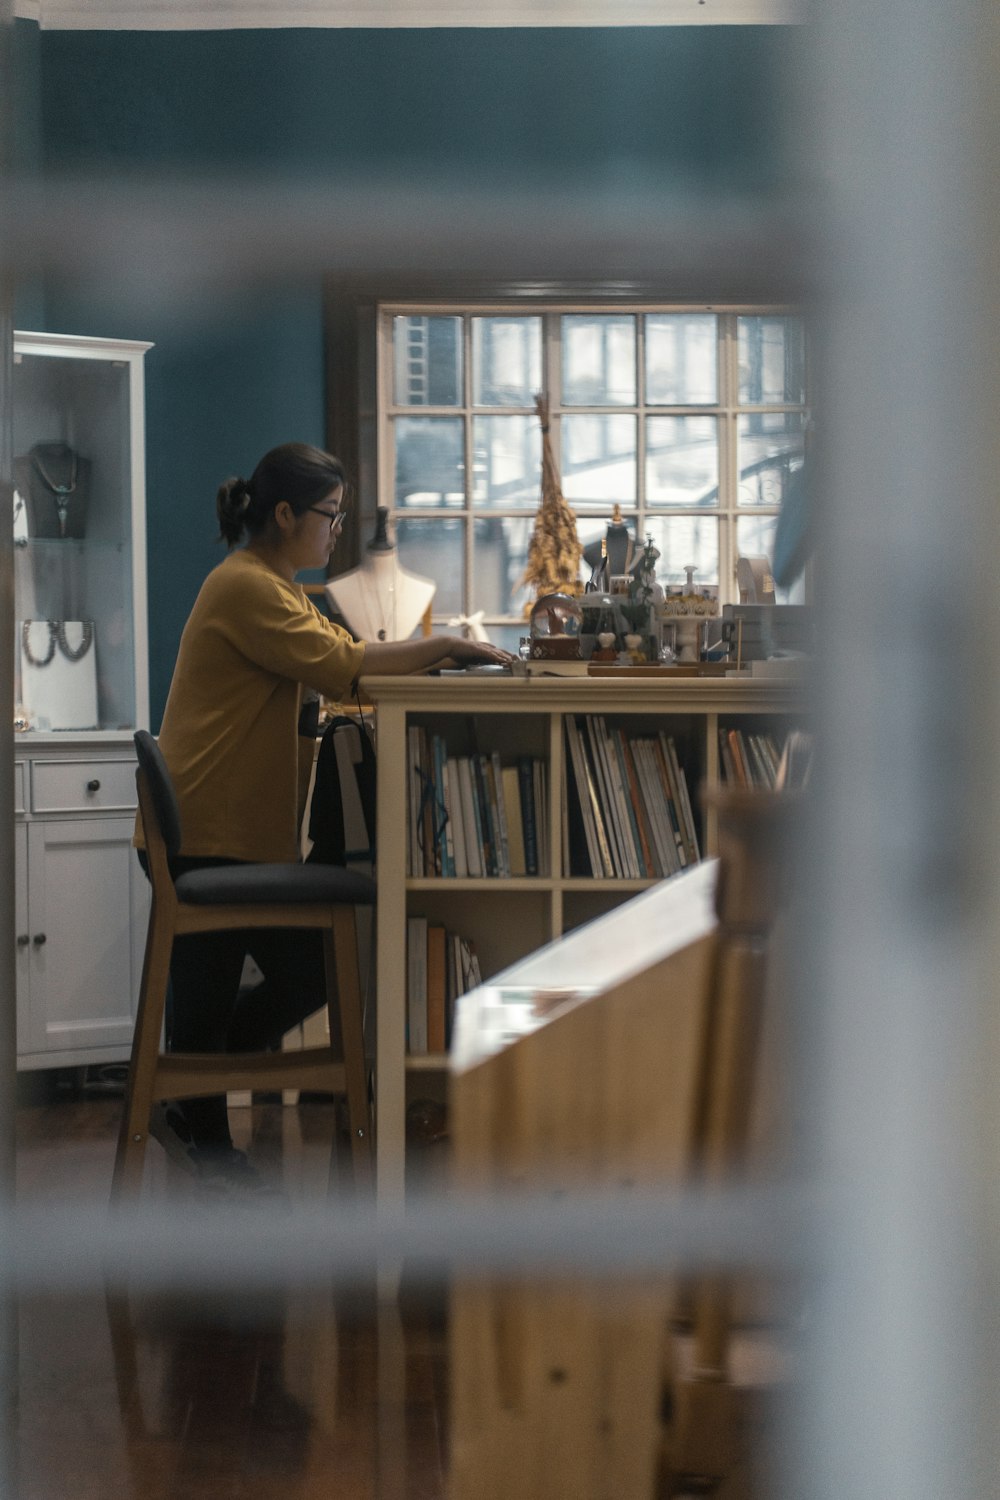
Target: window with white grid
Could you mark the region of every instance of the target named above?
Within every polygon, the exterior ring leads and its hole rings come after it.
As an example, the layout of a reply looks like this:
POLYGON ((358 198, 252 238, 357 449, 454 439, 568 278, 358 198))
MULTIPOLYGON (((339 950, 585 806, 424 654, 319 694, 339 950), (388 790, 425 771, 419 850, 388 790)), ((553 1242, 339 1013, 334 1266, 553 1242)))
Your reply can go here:
POLYGON ((736 599, 736 558, 769 555, 785 486, 802 462, 807 400, 803 318, 784 308, 538 306, 530 307, 384 304, 379 311, 380 504, 390 508, 402 565, 436 581, 435 620, 482 611, 492 639, 511 643, 523 627, 523 576, 531 528, 540 497, 541 435, 534 404, 536 391, 546 392, 551 412, 551 436, 564 494, 575 509, 583 546, 600 538, 616 505, 639 542, 650 536, 659 552, 659 581, 682 584, 692 564, 696 586, 711 586, 723 602, 736 599))

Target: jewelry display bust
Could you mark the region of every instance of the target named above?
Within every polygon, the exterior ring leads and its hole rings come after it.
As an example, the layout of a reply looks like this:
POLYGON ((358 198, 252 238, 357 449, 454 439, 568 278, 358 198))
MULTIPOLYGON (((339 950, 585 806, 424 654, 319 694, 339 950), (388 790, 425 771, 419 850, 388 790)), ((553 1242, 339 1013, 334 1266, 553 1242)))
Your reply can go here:
POLYGON ((68 444, 62 441, 36 442, 28 452, 14 460, 16 488, 25 505, 26 534, 30 537, 69 539, 82 539, 85 534, 87 498, 91 463, 68 444))
POLYGON ((405 571, 399 566, 395 545, 388 537, 388 509, 381 507, 377 511, 376 529, 360 566, 327 582, 325 591, 332 608, 340 614, 355 638, 367 641, 406 640, 413 634, 434 598, 436 586, 433 580, 405 571))
POLYGON ((583 556, 592 569, 589 588, 608 590, 611 578, 623 576, 631 571, 636 557, 635 542, 627 526, 623 521, 620 506, 616 504, 604 537, 590 544, 584 549, 583 556))

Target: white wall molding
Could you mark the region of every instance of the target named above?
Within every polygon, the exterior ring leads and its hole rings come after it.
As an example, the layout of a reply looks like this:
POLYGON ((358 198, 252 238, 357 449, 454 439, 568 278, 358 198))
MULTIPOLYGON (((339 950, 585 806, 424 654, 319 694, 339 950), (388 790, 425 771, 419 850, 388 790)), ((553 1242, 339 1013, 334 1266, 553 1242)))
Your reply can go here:
POLYGON ((262 28, 560 27, 791 24, 801 19, 801 0, 292 0, 287 5, 265 0, 15 0, 15 14, 38 21, 44 29, 117 30, 214 30, 262 28))

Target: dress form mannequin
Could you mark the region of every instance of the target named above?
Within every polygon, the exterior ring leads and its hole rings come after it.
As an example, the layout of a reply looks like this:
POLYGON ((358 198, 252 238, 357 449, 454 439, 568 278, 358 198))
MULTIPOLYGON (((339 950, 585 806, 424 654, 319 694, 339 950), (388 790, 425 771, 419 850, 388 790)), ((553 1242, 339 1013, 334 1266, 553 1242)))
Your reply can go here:
POLYGON ((377 510, 376 530, 360 566, 327 582, 325 592, 332 607, 340 614, 355 637, 364 641, 406 640, 412 635, 433 599, 436 589, 435 581, 405 571, 399 566, 394 544, 389 540, 387 527, 388 509, 381 507, 377 510))
POLYGON ((593 568, 590 586, 596 589, 608 589, 611 577, 623 576, 630 571, 635 559, 635 545, 631 532, 623 521, 620 506, 616 504, 604 537, 586 547, 583 553, 584 560, 593 568))

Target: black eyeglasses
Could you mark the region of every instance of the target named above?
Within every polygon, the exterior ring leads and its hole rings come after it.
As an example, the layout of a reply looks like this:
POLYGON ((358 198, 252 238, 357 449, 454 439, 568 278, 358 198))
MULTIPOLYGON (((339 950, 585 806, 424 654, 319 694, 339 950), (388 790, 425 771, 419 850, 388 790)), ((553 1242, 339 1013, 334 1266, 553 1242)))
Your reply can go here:
POLYGON ((347 514, 343 511, 330 512, 319 507, 311 506, 313 507, 306 507, 306 510, 323 516, 328 519, 331 533, 339 533, 343 526, 347 514))

